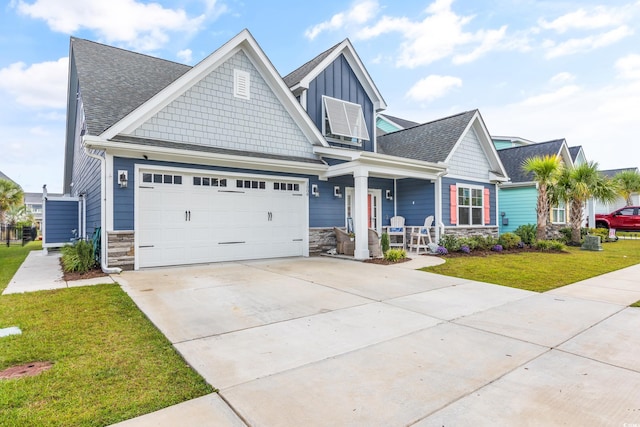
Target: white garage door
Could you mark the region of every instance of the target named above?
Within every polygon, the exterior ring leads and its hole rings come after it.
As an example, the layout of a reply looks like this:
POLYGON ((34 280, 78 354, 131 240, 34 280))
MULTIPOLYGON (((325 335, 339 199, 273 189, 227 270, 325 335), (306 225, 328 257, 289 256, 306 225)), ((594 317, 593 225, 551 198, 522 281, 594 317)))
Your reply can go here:
POLYGON ((149 267, 250 259, 306 255, 308 228, 307 222, 306 181, 248 176, 220 175, 209 173, 183 173, 171 171, 152 171, 140 170, 138 180, 137 215, 136 231, 138 247, 137 254, 139 267, 149 267))

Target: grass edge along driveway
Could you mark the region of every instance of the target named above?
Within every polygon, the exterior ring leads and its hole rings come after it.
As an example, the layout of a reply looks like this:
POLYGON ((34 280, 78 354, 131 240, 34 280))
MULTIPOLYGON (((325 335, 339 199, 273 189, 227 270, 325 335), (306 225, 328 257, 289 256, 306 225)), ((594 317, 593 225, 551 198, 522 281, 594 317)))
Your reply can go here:
MULTIPOLYGON (((111 424, 151 412, 216 391, 190 368, 168 341, 146 317, 124 291, 116 284, 100 285, 0 296, 0 328, 19 326, 23 334, 0 338, 0 370, 13 366, 39 361, 53 361, 53 367, 37 376, 0 381, 0 426, 101 426, 111 424)), ((0 252, 3 273, 0 277, 0 289, 4 289, 29 251, 19 247, 0 252), (13 272, 9 276, 4 265, 9 265, 13 272), (22 261, 16 261, 21 255, 22 261)))
POLYGON ((603 244, 603 252, 585 251, 575 247, 569 247, 566 253, 525 252, 518 254, 495 254, 484 257, 471 256, 450 258, 443 264, 424 268, 420 270, 439 274, 533 291, 544 292, 563 286, 640 263, 640 240, 621 240, 603 244))

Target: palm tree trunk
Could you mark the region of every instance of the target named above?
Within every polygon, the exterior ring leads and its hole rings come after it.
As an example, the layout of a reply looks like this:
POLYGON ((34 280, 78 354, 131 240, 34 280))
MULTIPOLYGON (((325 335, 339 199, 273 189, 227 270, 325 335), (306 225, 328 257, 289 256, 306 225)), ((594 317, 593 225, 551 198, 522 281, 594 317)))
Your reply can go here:
POLYGON ((578 200, 572 200, 570 203, 570 221, 572 233, 571 234, 571 243, 575 245, 581 245, 581 230, 583 211, 583 203, 578 200))
POLYGON ((548 198, 546 185, 541 184, 539 187, 539 192, 536 211, 537 211, 537 219, 536 240, 546 240, 546 229, 548 218, 549 207, 548 206, 548 198))

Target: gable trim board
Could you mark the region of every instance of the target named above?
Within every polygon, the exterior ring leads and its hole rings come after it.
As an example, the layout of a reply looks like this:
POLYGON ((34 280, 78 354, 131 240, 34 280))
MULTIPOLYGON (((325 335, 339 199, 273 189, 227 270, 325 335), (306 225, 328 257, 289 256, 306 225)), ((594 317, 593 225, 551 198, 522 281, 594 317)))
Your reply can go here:
POLYGON ((131 134, 139 127, 225 62, 237 53, 243 51, 281 103, 299 126, 302 132, 312 145, 328 146, 328 144, 304 110, 284 83, 278 73, 250 33, 245 29, 217 50, 122 119, 113 125, 100 135, 107 140, 114 138, 117 134, 131 134))

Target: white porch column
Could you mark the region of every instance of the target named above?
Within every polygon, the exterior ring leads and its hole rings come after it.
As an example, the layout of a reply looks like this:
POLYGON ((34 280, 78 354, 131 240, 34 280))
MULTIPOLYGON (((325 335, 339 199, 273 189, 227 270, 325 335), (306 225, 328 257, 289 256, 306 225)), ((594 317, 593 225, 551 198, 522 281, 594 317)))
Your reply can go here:
POLYGON ((595 218, 595 200, 592 198, 587 201, 587 220, 590 227, 595 228, 595 223, 596 225, 595 218))
POLYGON ((368 191, 368 171, 363 168, 357 168, 354 172, 354 220, 355 242, 355 248, 354 257, 357 259, 369 259, 368 240, 368 205, 367 201, 368 191))
POLYGON ((444 229, 444 225, 442 213, 443 209, 442 204, 442 177, 438 176, 435 181, 434 196, 435 201, 434 224, 434 242, 437 243, 440 241, 441 233, 444 229))

